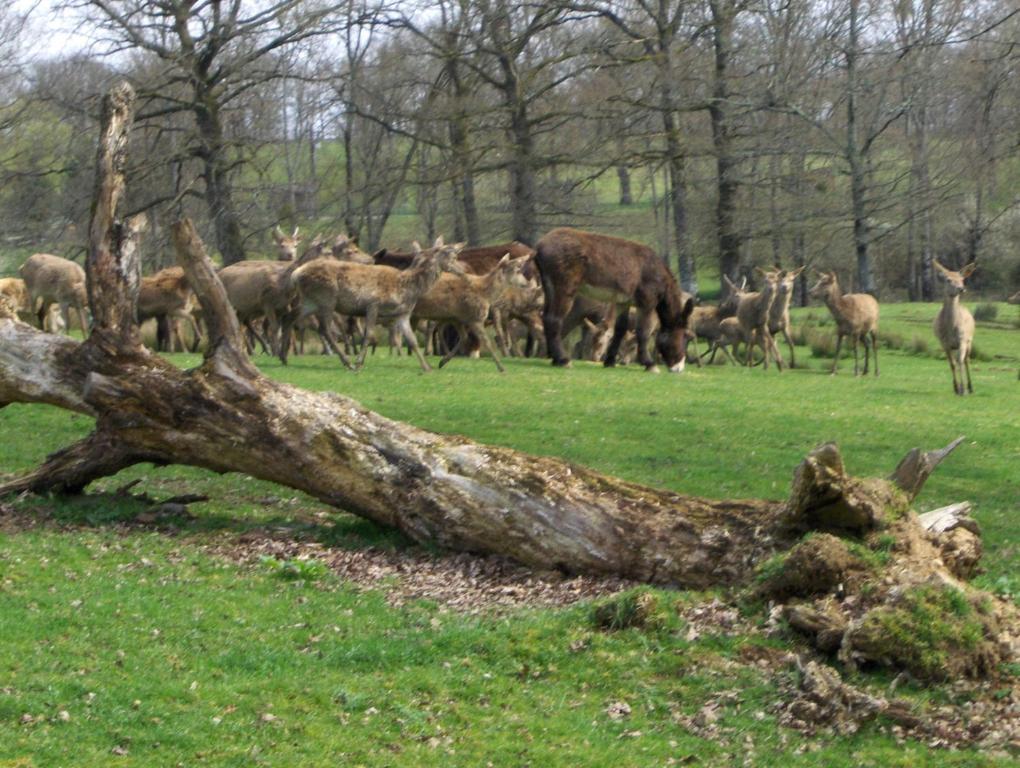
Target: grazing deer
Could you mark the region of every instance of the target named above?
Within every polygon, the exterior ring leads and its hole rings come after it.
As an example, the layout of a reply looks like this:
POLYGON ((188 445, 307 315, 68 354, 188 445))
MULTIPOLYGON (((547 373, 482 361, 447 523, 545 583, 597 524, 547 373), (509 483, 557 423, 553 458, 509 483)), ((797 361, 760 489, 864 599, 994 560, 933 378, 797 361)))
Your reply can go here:
POLYGON ((1007 303, 1017 305, 1015 304, 1020 304, 1020 291, 1019 291, 1007 299, 1007 303))
POLYGON ((854 376, 858 375, 858 342, 863 342, 865 350, 865 360, 863 374, 867 375, 869 367, 868 351, 870 337, 870 348, 874 355, 874 376, 879 376, 879 369, 877 347, 877 334, 879 318, 879 305, 876 299, 868 294, 842 294, 835 272, 818 272, 818 282, 808 291, 812 298, 820 299, 826 304, 836 323, 837 331, 837 341, 834 359, 830 373, 834 375, 837 370, 842 341, 845 336, 850 336, 854 357, 854 376))
POLYGON ((195 299, 182 267, 171 267, 141 279, 137 303, 137 310, 139 323, 151 318, 166 318, 169 329, 167 341, 168 351, 184 351, 186 347, 183 340, 180 327, 181 320, 191 325, 194 341, 192 352, 196 349, 202 337, 199 327, 192 313, 196 305, 195 299))
POLYGON ((298 296, 298 310, 288 314, 284 322, 280 356, 282 362, 286 363, 292 324, 313 313, 318 317, 321 332, 329 347, 350 370, 357 370, 363 366, 369 339, 377 320, 391 318, 397 330, 415 353, 424 372, 432 370, 422 353, 410 325, 410 316, 416 303, 439 279, 441 272, 465 273, 457 258, 463 244, 445 245, 439 237, 431 250, 423 251, 415 244, 415 257, 410 267, 402 271, 391 267, 318 259, 296 269, 290 278, 298 296), (356 363, 352 364, 348 358, 337 346, 332 334, 332 316, 334 311, 346 316, 366 318, 362 344, 356 363))
POLYGON ((629 325, 628 309, 633 304, 638 308, 637 337, 640 362, 649 372, 658 370, 646 347, 653 316, 658 315, 662 330, 656 335, 656 347, 671 372, 681 373, 686 363, 687 323, 694 306, 694 299, 684 294, 664 263, 651 248, 628 240, 566 228, 557 228, 544 235, 537 245, 536 264, 540 272, 545 298, 543 318, 548 349, 554 365, 565 366, 570 364, 562 342, 563 322, 578 294, 617 306, 617 322, 604 362, 607 367, 615 365, 618 352, 629 325))
POLYGON ((966 372, 966 384, 967 392, 973 393, 969 363, 973 342, 975 323, 973 316, 960 302, 960 297, 965 291, 965 281, 976 269, 975 263, 967 264, 958 271, 949 270, 936 260, 932 262, 946 283, 946 290, 943 305, 933 322, 933 329, 947 357, 952 372, 954 392, 959 395, 965 395, 963 377, 966 372))
POLYGON ((746 365, 751 368, 754 346, 761 346, 763 354, 764 368, 768 368, 770 354, 775 361, 779 371, 783 370, 783 359, 769 329, 769 320, 772 306, 776 298, 782 271, 767 272, 759 267, 754 268, 763 278, 764 284, 761 291, 744 294, 739 300, 736 315, 744 335, 747 339, 746 356, 746 365))
POLYGON ((468 331, 483 342, 499 371, 504 373, 504 368, 493 344, 484 327, 491 309, 502 297, 508 286, 515 282, 522 286, 524 282, 521 272, 530 257, 511 260, 508 252, 489 273, 481 276, 469 274, 460 275, 442 274, 432 287, 417 301, 413 313, 413 317, 438 322, 456 322, 460 327, 461 332, 455 345, 446 352, 439 364, 440 369, 458 352, 468 331))
POLYGON ((776 295, 769 314, 768 329, 774 338, 782 331, 789 348, 790 358, 789 364, 790 368, 795 368, 795 350, 790 331, 790 318, 789 311, 796 280, 806 267, 802 266, 792 271, 780 271, 776 295))
POLYGON ((76 263, 54 255, 40 253, 30 256, 20 268, 19 272, 26 285, 32 310, 37 313, 39 328, 43 327, 51 305, 58 304, 66 330, 70 328, 69 308, 74 307, 83 335, 87 335, 89 326, 86 316, 87 296, 85 270, 76 263))

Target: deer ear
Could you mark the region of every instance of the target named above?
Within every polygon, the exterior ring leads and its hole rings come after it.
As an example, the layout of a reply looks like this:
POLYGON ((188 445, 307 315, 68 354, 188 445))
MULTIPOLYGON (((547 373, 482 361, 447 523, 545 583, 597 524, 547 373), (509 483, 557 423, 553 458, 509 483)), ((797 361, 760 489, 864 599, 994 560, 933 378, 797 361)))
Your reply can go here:
POLYGON ((414 251, 415 255, 419 255, 422 251, 421 247, 418 241, 412 241, 412 250, 414 251))
POLYGON ((763 269, 759 266, 755 266, 754 271, 759 274, 767 277, 768 273, 763 269))
POLYGON ((582 319, 583 324, 592 332, 594 333, 599 331, 599 326, 592 322, 587 316, 582 319))
POLYGON ((273 229, 273 235, 274 239, 278 242, 282 241, 285 237, 283 233, 280 229, 278 225, 273 229))
POLYGON ((299 235, 299 227, 296 226, 293 231, 293 234, 291 235, 291 239, 298 239, 299 235))
POLYGON ((510 253, 505 253, 499 261, 496 267, 503 267, 509 263, 510 259, 510 253))
POLYGON ((973 274, 977 267, 976 262, 971 262, 960 269, 959 271, 961 275, 964 279, 969 278, 973 274))
POLYGON ((444 243, 444 238, 440 234, 436 239, 432 247, 437 249, 443 247, 444 243))
POLYGON ((727 275, 723 275, 723 280, 725 284, 731 292, 736 292, 737 288, 727 275))
POLYGON ((935 268, 943 275, 947 274, 949 270, 940 263, 937 259, 933 259, 932 263, 935 268))
POLYGON ((790 273, 791 277, 795 278, 799 277, 801 273, 805 270, 806 266, 801 266, 790 273))

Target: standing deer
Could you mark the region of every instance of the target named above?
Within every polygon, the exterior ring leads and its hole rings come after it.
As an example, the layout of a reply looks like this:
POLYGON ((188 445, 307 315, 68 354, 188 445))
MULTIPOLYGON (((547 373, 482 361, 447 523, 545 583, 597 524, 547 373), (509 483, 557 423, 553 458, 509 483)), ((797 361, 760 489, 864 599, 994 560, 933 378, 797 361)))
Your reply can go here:
POLYGON ((29 292, 25 283, 21 278, 8 277, 0 279, 0 295, 7 297, 20 319, 25 322, 30 322, 36 319, 33 309, 29 292))
POLYGON ((168 351, 174 351, 175 346, 180 352, 186 349, 180 330, 181 320, 191 325, 194 341, 192 352, 196 349, 201 340, 201 332, 192 313, 195 307, 195 300, 182 267, 169 267, 150 276, 142 277, 137 302, 138 323, 150 318, 167 318, 169 330, 167 341, 168 351))
POLYGON ((973 342, 975 323, 973 316, 960 302, 960 297, 966 290, 964 282, 976 269, 975 263, 967 264, 958 271, 949 270, 936 260, 932 262, 946 283, 946 290, 943 305, 933 322, 933 329, 948 359, 953 378, 954 394, 965 395, 963 377, 966 372, 966 384, 967 392, 973 393, 969 363, 973 342))
POLYGON ((707 305, 703 306, 697 306, 692 312, 689 323, 693 336, 696 363, 701 366, 701 353, 696 349, 699 338, 709 342, 709 349, 712 355, 710 362, 714 359, 715 352, 717 348, 716 341, 720 339, 722 321, 735 315, 741 297, 746 294, 745 288, 746 278, 738 288, 724 274, 723 278, 729 289, 727 297, 716 306, 707 305))
POLYGON ((508 286, 516 282, 519 286, 525 282, 520 273, 531 256, 511 260, 508 252, 487 274, 481 276, 469 274, 460 275, 442 274, 436 282, 416 303, 413 314, 415 318, 441 322, 455 322, 461 327, 457 342, 443 357, 439 365, 440 369, 455 356, 464 342, 466 331, 471 331, 487 348, 499 372, 505 371, 492 341, 484 328, 491 308, 502 298, 508 286))
POLYGON ((296 269, 290 278, 298 296, 298 310, 288 314, 283 325, 283 339, 279 350, 281 361, 286 363, 291 330, 294 323, 313 313, 318 317, 321 332, 329 347, 350 370, 357 370, 363 366, 369 339, 377 320, 392 318, 397 330, 412 348, 424 372, 432 370, 421 351, 410 325, 410 316, 417 302, 439 279, 441 272, 465 273, 457 258, 463 244, 445 245, 439 237, 431 250, 423 251, 415 243, 415 257, 410 267, 402 271, 391 267, 318 259, 296 269), (354 365, 337 345, 332 333, 332 316, 335 311, 347 316, 365 318, 363 341, 357 360, 354 365))
POLYGON ((743 333, 747 340, 746 355, 746 365, 751 368, 754 346, 760 345, 763 353, 764 369, 768 368, 770 354, 775 361, 779 371, 783 370, 783 360, 769 328, 770 313, 778 291, 778 285, 782 278, 783 271, 766 272, 759 267, 754 268, 765 280, 761 291, 748 293, 739 298, 736 315, 743 333))
POLYGON ((818 281, 808 292, 812 298, 820 299, 826 304, 836 323, 837 329, 837 342, 833 364, 830 373, 836 374, 842 341, 845 336, 850 336, 854 357, 854 376, 858 375, 858 341, 863 342, 865 350, 865 360, 863 374, 867 375, 869 367, 869 337, 871 350, 874 354, 874 376, 879 376, 879 369, 877 349, 877 334, 879 318, 879 305, 876 299, 868 294, 842 294, 835 272, 819 272, 818 281))
POLYGON ((795 368, 795 350, 790 331, 790 320, 789 309, 793 294, 793 290, 796 280, 806 267, 802 266, 792 271, 779 271, 776 296, 769 314, 768 329, 774 339, 781 331, 788 345, 790 355, 789 368, 795 368))
POLYGON ((45 327, 45 321, 51 304, 58 304, 66 330, 70 328, 69 309, 74 307, 83 335, 87 335, 89 327, 85 310, 88 302, 84 269, 76 263, 54 255, 38 253, 29 257, 18 271, 25 283, 33 311, 37 312, 39 327, 45 327))

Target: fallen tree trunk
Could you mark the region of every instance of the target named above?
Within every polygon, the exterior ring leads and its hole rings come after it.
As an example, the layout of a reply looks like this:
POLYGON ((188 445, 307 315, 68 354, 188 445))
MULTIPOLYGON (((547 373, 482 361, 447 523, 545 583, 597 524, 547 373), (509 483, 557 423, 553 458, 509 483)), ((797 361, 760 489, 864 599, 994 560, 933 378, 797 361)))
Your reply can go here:
MULTIPOLYGON (((39 469, 0 485, 0 492, 79 492, 93 480, 140 462, 189 464, 220 472, 240 472, 298 489, 330 505, 399 529, 415 540, 457 550, 502 554, 542 569, 614 574, 646 582, 694 587, 748 584, 763 561, 790 548, 811 530, 862 538, 897 521, 922 539, 929 536, 915 517, 903 516, 927 476, 956 444, 936 452, 910 454, 890 480, 857 480, 846 475, 837 447, 826 444, 807 457, 797 472, 789 501, 709 500, 638 486, 562 461, 439 435, 389 420, 340 395, 305 391, 264 378, 246 356, 237 321, 194 226, 187 219, 174 223, 173 236, 178 258, 202 306, 209 329, 209 346, 202 366, 185 372, 142 347, 135 319, 138 223, 116 221, 133 96, 129 87, 122 85, 107 95, 97 162, 98 175, 87 263, 94 328, 83 344, 21 325, 14 313, 0 305, 0 402, 46 403, 96 417, 95 433, 50 457, 39 469)), ((930 572, 957 583, 945 565, 934 562, 930 572)), ((838 646, 838 637, 828 633, 825 644, 838 646)), ((931 540, 933 559, 938 562, 937 541, 931 540)))

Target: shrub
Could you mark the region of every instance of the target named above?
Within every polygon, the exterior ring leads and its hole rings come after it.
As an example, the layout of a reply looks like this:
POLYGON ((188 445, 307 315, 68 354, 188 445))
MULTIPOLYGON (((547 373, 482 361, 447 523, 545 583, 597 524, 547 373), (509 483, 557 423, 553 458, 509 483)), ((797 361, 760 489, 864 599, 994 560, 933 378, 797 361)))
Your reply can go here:
POLYGON ((995 303, 984 303, 976 306, 973 312, 973 316, 976 321, 985 322, 991 322, 997 319, 998 307, 995 303))
POLYGON ((630 628, 641 628, 660 629, 665 623, 665 618, 661 609, 658 597, 652 592, 646 589, 639 588, 622 593, 594 606, 590 615, 591 625, 605 631, 615 631, 630 628))

